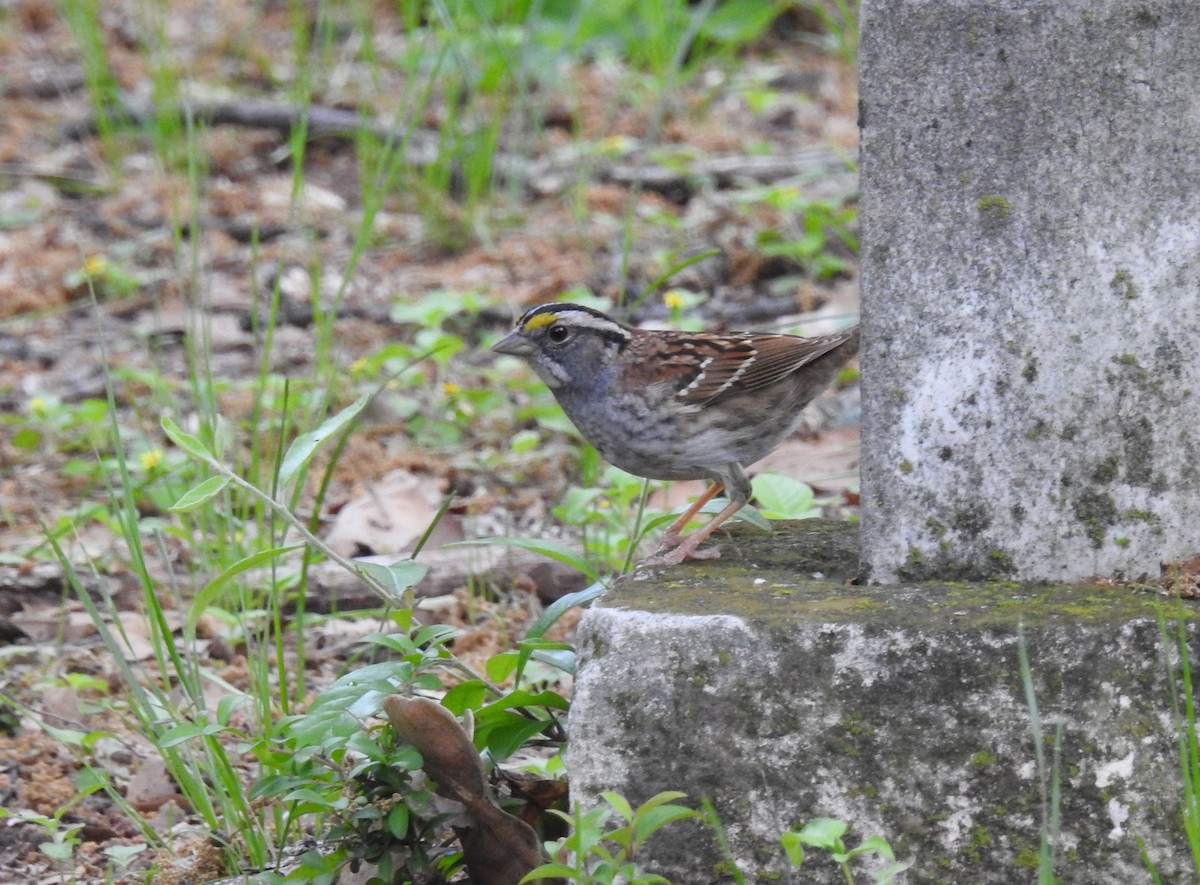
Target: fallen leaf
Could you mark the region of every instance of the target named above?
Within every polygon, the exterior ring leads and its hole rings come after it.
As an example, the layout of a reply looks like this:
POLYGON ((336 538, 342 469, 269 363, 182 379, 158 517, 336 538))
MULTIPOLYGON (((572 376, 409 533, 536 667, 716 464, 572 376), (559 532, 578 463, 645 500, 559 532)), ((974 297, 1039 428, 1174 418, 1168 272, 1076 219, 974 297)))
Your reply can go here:
MULTIPOLYGON (((441 506, 444 496, 440 481, 405 470, 394 470, 368 486, 367 492, 352 500, 340 510, 325 540, 337 552, 346 556, 359 556, 366 553, 393 554, 409 550, 429 527, 441 506)), ((459 518, 446 514, 435 529, 436 538, 431 538, 429 545, 433 547, 463 538, 459 518)))
POLYGON ((169 775, 164 760, 159 755, 149 755, 140 764, 130 780, 126 790, 126 798, 135 809, 145 814, 156 811, 171 801, 183 808, 184 800, 169 775))
POLYGON ((487 785, 481 760, 467 733, 449 710, 432 700, 394 695, 385 700, 384 709, 398 736, 415 747, 422 755, 425 775, 434 782, 437 795, 462 803, 470 825, 454 828, 460 839, 468 872, 474 885, 517 885, 527 873, 543 861, 538 836, 528 824, 501 809, 487 785))

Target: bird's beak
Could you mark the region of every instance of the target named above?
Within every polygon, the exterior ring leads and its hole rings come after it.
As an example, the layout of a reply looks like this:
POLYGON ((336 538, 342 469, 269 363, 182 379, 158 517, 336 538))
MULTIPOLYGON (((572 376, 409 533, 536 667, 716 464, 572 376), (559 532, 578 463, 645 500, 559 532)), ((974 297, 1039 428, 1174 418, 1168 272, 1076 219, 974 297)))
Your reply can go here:
POLYGON ((494 352, 522 357, 531 354, 535 349, 531 342, 518 330, 514 330, 491 347, 494 352))

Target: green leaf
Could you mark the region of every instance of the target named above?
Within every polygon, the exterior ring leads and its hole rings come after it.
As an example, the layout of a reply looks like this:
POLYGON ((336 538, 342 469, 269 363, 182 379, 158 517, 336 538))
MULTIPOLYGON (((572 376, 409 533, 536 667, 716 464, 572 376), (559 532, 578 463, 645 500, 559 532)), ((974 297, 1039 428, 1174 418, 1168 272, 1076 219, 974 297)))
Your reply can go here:
POLYGON ((416 771, 422 769, 425 762, 417 749, 408 745, 393 749, 388 758, 390 767, 406 771, 416 771))
POLYGON ((432 624, 419 627, 412 633, 412 640, 416 646, 428 646, 443 645, 460 635, 460 631, 456 628, 448 625, 432 624))
POLYGON ((488 748, 499 758, 505 758, 515 752, 527 739, 551 726, 554 720, 551 714, 535 713, 529 708, 541 708, 566 711, 569 707, 569 702, 557 692, 545 691, 535 694, 522 690, 514 690, 496 701, 480 708, 475 711, 475 740, 477 745, 488 748), (512 708, 522 708, 526 713, 515 712, 512 708))
POLYGON ((73 746, 84 746, 89 734, 88 732, 72 729, 60 728, 44 724, 40 727, 52 737, 65 744, 73 746))
POLYGON ((497 545, 514 547, 527 550, 554 559, 580 571, 591 581, 596 581, 597 577, 595 570, 589 562, 580 554, 562 544, 547 540, 502 536, 493 538, 462 541, 444 545, 448 547, 497 545))
POLYGON ((894 861, 872 871, 872 879, 879 885, 888 885, 893 882, 898 875, 913 866, 914 861, 911 860, 902 862, 894 861))
POLYGON ((345 744, 346 749, 362 755, 365 759, 375 763, 381 763, 385 761, 385 753, 375 739, 379 732, 359 731, 348 738, 345 744))
POLYGON ((883 859, 890 861, 895 859, 894 853, 890 845, 886 839, 880 836, 872 836, 863 840, 860 845, 848 853, 852 856, 865 852, 873 851, 880 855, 883 859))
POLYGON ((746 505, 735 514, 737 518, 765 531, 770 531, 770 523, 753 505, 746 505))
POLYGON ((481 680, 473 679, 459 684, 448 690, 442 700, 442 704, 455 715, 460 716, 469 708, 473 710, 481 707, 486 691, 485 686, 481 680))
POLYGON ((216 718, 217 722, 224 726, 228 726, 231 718, 236 709, 244 703, 250 700, 250 695, 240 694, 225 694, 218 702, 216 710, 216 718))
POLYGON ((330 798, 314 789, 307 787, 302 787, 287 794, 282 798, 287 802, 307 803, 315 810, 334 808, 345 805, 344 797, 330 798))
POLYGON ((549 878, 569 878, 575 875, 576 869, 560 863, 548 863, 537 867, 525 875, 520 881, 520 885, 540 881, 549 878))
MULTIPOLYGON (((736 519, 747 522, 765 531, 770 531, 771 525, 754 506, 747 504, 734 515, 736 519)), ((708 501, 698 512, 707 515, 714 515, 719 513, 728 506, 728 501, 721 499, 708 501)), ((681 506, 671 513, 653 520, 647 527, 655 527, 667 521, 672 521, 681 514, 686 508, 681 506)))
POLYGON ((807 823, 797 834, 798 838, 805 844, 831 851, 839 850, 841 839, 847 831, 848 827, 847 823, 840 820, 828 818, 816 818, 807 823))
POLYGON ((111 782, 108 773, 86 764, 77 774, 75 784, 77 792, 80 796, 86 796, 105 788, 111 782))
POLYGON ((508 651, 494 655, 488 659, 485 665, 485 669, 489 679, 495 682, 504 682, 515 670, 519 661, 519 653, 515 651, 508 651))
POLYGON ((74 836, 74 830, 81 828, 84 825, 80 824, 68 829, 70 831, 56 834, 61 841, 38 843, 38 848, 48 857, 57 862, 64 863, 70 859, 74 852, 75 846, 78 841, 74 836))
POLYGON ((402 840, 407 835, 409 820, 409 808, 401 802, 393 806, 389 811, 385 820, 385 826, 395 839, 402 840))
POLYGON ((257 552, 234 563, 203 587, 195 596, 189 609, 186 626, 189 633, 193 632, 200 616, 214 603, 220 594, 236 576, 252 569, 264 566, 283 554, 302 548, 302 545, 281 546, 257 552))
POLYGON ((110 845, 104 849, 104 854, 115 862, 119 867, 123 867, 127 865, 139 854, 147 850, 149 846, 145 843, 138 843, 130 845, 110 845))
POLYGON ((681 805, 669 804, 647 809, 643 807, 638 810, 633 823, 634 837, 633 848, 637 848, 651 835, 664 826, 677 820, 698 818, 700 815, 694 810, 681 805))
POLYGON ((603 490, 596 488, 582 488, 574 487, 569 489, 565 495, 561 504, 554 508, 554 515, 563 522, 575 526, 584 526, 601 518, 597 512, 596 501, 604 495, 603 490))
POLYGON ((768 519, 803 519, 820 515, 812 488, 807 484, 788 476, 771 473, 765 473, 757 475, 752 482, 754 496, 763 515, 768 519))
MULTIPOLYGON (((557 692, 546 690, 535 695, 520 689, 510 692, 494 702, 477 709, 475 713, 476 736, 483 735, 499 724, 511 723, 514 708, 520 708, 533 714, 531 708, 539 708, 565 711, 569 709, 569 701, 557 692)), ((535 720, 543 727, 547 726, 551 721, 546 714, 535 720)), ((533 721, 524 715, 519 716, 523 721, 533 721)))
MULTIPOLYGON (((604 837, 606 841, 614 843, 621 848, 621 852, 617 856, 620 858, 627 856, 632 850, 633 831, 631 826, 627 825, 606 831, 604 837)), ((611 881, 606 877, 600 880, 606 882, 611 881)))
POLYGON ((565 673, 574 675, 576 671, 576 656, 574 648, 557 650, 547 649, 535 649, 530 656, 532 660, 548 665, 565 673))
POLYGON ((574 668, 574 649, 571 644, 538 639, 520 641, 518 645, 517 683, 519 684, 530 659, 541 655, 541 660, 546 660, 553 665, 558 666, 560 660, 567 666, 574 668), (566 653, 565 657, 557 658, 552 656, 546 659, 547 653, 559 654, 566 653))
POLYGON ((780 9, 775 3, 766 3, 761 0, 726 0, 717 6, 701 27, 700 33, 711 40, 735 45, 750 42, 756 39, 764 32, 779 13, 780 9))
POLYGON ((567 594, 554 601, 551 605, 547 607, 528 629, 525 635, 526 639, 540 639, 564 614, 572 609, 586 604, 598 598, 606 588, 605 583, 597 581, 582 590, 567 594))
POLYGON ((797 832, 792 831, 784 834, 781 839, 781 843, 789 862, 793 868, 801 868, 805 857, 803 846, 797 832))
POLYGON ((172 442, 189 454, 203 461, 209 461, 213 460, 213 455, 203 443, 196 437, 183 431, 169 416, 163 416, 160 422, 163 431, 172 442))
POLYGON ((11 443, 14 447, 26 450, 31 450, 36 449, 41 442, 42 438, 42 434, 38 431, 30 427, 21 427, 11 439, 11 443))
POLYGON ((570 705, 568 700, 556 691, 546 690, 534 694, 524 690, 517 689, 510 692, 494 702, 482 708, 479 713, 484 714, 489 710, 510 709, 516 707, 543 707, 551 709, 568 710, 570 705))
POLYGON ((668 802, 688 797, 685 792, 672 790, 667 790, 658 793, 648 799, 639 806, 641 810, 657 807, 668 802))
POLYGON ((613 791, 606 791, 601 793, 602 798, 612 806, 625 821, 631 821, 633 818, 633 810, 630 804, 626 798, 620 794, 613 791))
POLYGON ((541 437, 540 433, 531 430, 527 430, 516 433, 509 441, 509 448, 514 454, 518 454, 531 451, 537 448, 540 443, 541 437))
POLYGON ((160 749, 168 749, 195 738, 215 735, 225 731, 225 727, 215 723, 204 726, 190 723, 171 728, 158 740, 157 745, 160 749))
POLYGON ((423 578, 429 569, 428 565, 410 560, 402 560, 390 565, 360 561, 356 561, 355 565, 363 572, 373 578, 389 592, 397 603, 403 603, 405 594, 423 578))
POLYGON ((485 747, 496 760, 503 760, 508 758, 535 735, 541 733, 550 723, 548 719, 528 719, 510 711, 504 711, 504 721, 488 729, 479 728, 477 719, 476 743, 482 738, 485 747))
POLYGON ((545 650, 573 650, 574 646, 570 643, 561 641, 542 639, 523 639, 518 644, 518 648, 523 651, 527 650, 531 653, 536 651, 545 650))
POLYGON ((230 478, 226 476, 212 476, 195 486, 183 495, 169 509, 175 512, 186 512, 199 508, 218 495, 230 483, 230 478))
POLYGON ((316 429, 299 435, 290 446, 280 465, 278 483, 285 487, 291 480, 311 459, 322 444, 336 434, 356 417, 365 407, 371 398, 365 394, 341 411, 322 422, 316 429))

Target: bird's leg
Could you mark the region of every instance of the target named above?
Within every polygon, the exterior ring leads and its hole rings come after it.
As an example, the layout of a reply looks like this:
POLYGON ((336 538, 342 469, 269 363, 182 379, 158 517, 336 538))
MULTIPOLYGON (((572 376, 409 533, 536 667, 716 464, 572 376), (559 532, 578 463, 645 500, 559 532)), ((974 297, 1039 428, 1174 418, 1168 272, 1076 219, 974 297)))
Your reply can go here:
POLYGON ((669 526, 659 546, 659 552, 671 549, 678 546, 683 539, 681 533, 683 529, 712 498, 724 488, 722 483, 717 482, 712 485, 688 507, 686 511, 669 526))
POLYGON ((715 547, 702 551, 696 549, 715 529, 745 506, 746 500, 735 499, 704 526, 679 540, 673 548, 657 553, 644 562, 653 565, 676 565, 687 559, 703 559, 718 558, 720 554, 719 548, 715 547))

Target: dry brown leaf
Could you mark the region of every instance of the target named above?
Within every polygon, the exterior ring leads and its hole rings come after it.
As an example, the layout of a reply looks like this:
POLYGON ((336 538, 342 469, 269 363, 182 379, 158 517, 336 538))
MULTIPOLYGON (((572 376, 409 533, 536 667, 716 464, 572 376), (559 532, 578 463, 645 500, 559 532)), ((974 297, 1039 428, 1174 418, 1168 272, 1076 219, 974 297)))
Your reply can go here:
POLYGON ((143 813, 150 813, 158 810, 169 802, 173 802, 180 807, 184 806, 183 798, 169 776, 164 760, 158 755, 149 755, 141 763, 131 778, 126 790, 126 798, 134 808, 143 813))
MULTIPOLYGON (((404 470, 393 470, 378 481, 369 484, 368 491, 346 504, 338 514, 325 540, 336 551, 346 556, 361 555, 365 552, 380 554, 395 554, 410 548, 427 531, 444 498, 441 481, 404 470)), ((438 524, 439 537, 433 542, 434 546, 463 538, 456 518, 448 515, 438 524)))
POLYGON ((40 713, 52 724, 58 726, 69 725, 79 725, 83 719, 80 707, 78 691, 68 686, 51 686, 44 689, 41 693, 40 713))
POLYGON ((422 755, 425 774, 433 781, 437 795, 463 803, 469 826, 455 827, 462 844, 465 863, 474 885, 517 885, 524 876, 543 861, 537 836, 529 825, 501 809, 488 787, 479 755, 463 728, 448 710, 436 702, 423 698, 409 698, 393 695, 384 702, 384 709, 398 736, 415 747, 422 755))

